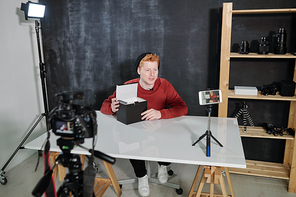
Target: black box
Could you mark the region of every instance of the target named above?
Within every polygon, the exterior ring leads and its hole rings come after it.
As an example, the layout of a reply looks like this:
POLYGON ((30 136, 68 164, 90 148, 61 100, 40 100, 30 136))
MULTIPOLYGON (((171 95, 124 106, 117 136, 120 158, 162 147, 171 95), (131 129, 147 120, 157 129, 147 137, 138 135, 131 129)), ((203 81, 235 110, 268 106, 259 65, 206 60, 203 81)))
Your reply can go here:
POLYGON ((293 81, 281 81, 280 95, 283 96, 294 96, 295 94, 295 82, 293 81))
POLYGON ((122 101, 120 101, 120 104, 119 111, 117 111, 117 120, 125 124, 129 124, 137 122, 142 121, 141 116, 142 118, 141 113, 147 110, 147 101, 145 100, 139 102, 137 101, 131 104, 126 104, 126 102, 122 101))
POLYGON ((133 83, 135 84, 117 85, 116 90, 116 97, 120 103, 119 111, 116 112, 117 116, 117 120, 125 124, 129 124, 141 121, 141 113, 147 110, 147 101, 141 98, 137 97, 137 93, 138 83, 133 83))

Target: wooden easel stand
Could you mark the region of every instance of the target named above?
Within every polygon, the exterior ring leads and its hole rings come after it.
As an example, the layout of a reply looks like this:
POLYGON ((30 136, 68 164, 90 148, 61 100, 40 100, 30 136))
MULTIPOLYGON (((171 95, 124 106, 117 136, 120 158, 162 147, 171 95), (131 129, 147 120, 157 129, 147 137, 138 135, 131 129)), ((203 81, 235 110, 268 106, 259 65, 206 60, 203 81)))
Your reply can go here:
POLYGON ((230 178, 228 169, 223 167, 207 166, 201 166, 201 164, 198 168, 197 172, 195 177, 188 197, 227 197, 232 196, 230 197, 235 197, 234 194, 233 189, 230 178), (227 195, 227 193, 226 186, 224 181, 224 177, 221 172, 221 171, 225 170, 226 175, 228 182, 228 184, 230 189, 231 195, 227 195), (202 191, 205 181, 210 184, 210 193, 203 193, 202 191), (214 194, 214 186, 215 184, 219 184, 221 186, 222 194, 214 194), (202 171, 202 167, 204 167, 204 170, 201 177, 198 187, 196 191, 194 191, 196 185, 201 172, 202 171))

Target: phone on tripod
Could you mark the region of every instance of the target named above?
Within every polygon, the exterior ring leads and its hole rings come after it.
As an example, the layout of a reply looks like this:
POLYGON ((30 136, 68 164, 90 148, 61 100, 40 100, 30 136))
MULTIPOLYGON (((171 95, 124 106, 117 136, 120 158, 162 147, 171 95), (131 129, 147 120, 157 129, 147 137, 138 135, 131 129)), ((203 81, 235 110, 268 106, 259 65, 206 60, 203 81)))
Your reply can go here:
POLYGON ((211 151, 211 138, 212 138, 217 142, 220 147, 223 147, 223 145, 213 136, 211 131, 210 128, 211 120, 212 104, 217 104, 222 102, 222 95, 221 90, 217 89, 218 90, 213 90, 199 91, 199 104, 202 105, 209 105, 207 106, 208 118, 208 125, 207 129, 205 133, 199 137, 200 138, 191 145, 194 146, 205 137, 206 137, 206 156, 209 157, 211 156, 210 149, 211 151))

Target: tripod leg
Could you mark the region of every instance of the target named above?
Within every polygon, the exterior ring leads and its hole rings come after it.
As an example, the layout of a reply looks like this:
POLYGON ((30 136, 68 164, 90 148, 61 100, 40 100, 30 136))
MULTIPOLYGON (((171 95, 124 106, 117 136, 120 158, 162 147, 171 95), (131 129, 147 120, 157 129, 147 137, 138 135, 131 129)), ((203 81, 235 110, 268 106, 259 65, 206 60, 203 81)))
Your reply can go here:
POLYGON ((210 145, 211 141, 210 140, 211 135, 207 130, 207 137, 206 141, 207 139, 206 144, 206 156, 209 157, 210 157, 211 146, 210 145))
POLYGON ((219 147, 223 147, 223 146, 210 132, 210 136, 221 146, 219 147))
POLYGON ((247 122, 246 113, 248 111, 244 110, 243 113, 243 118, 244 132, 246 133, 247 122))
POLYGON ((207 135, 206 133, 204 134, 196 141, 191 145, 194 146, 195 146, 196 142, 197 143, 207 135))
POLYGON ((28 132, 24 138, 18 146, 10 157, 1 170, 1 171, 5 171, 4 170, 13 158, 18 151, 26 141, 31 134, 43 118, 44 117, 47 115, 44 113, 42 114, 41 114, 37 120, 28 132))
POLYGON ((248 120, 250 124, 250 126, 254 127, 254 124, 252 119, 248 111, 246 111, 246 115, 248 120))
POLYGON ((238 118, 242 113, 242 109, 238 110, 240 111, 233 117, 238 118))

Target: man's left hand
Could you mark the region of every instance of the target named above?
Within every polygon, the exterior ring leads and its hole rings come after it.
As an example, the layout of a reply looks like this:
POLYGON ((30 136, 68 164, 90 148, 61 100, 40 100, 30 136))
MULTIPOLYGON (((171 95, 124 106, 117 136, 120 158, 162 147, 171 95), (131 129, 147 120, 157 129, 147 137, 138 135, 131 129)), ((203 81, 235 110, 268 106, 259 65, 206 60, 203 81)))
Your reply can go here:
POLYGON ((146 112, 141 113, 142 119, 143 120, 149 120, 160 119, 161 117, 161 112, 157 110, 153 109, 149 109, 149 110, 144 111, 146 112))

